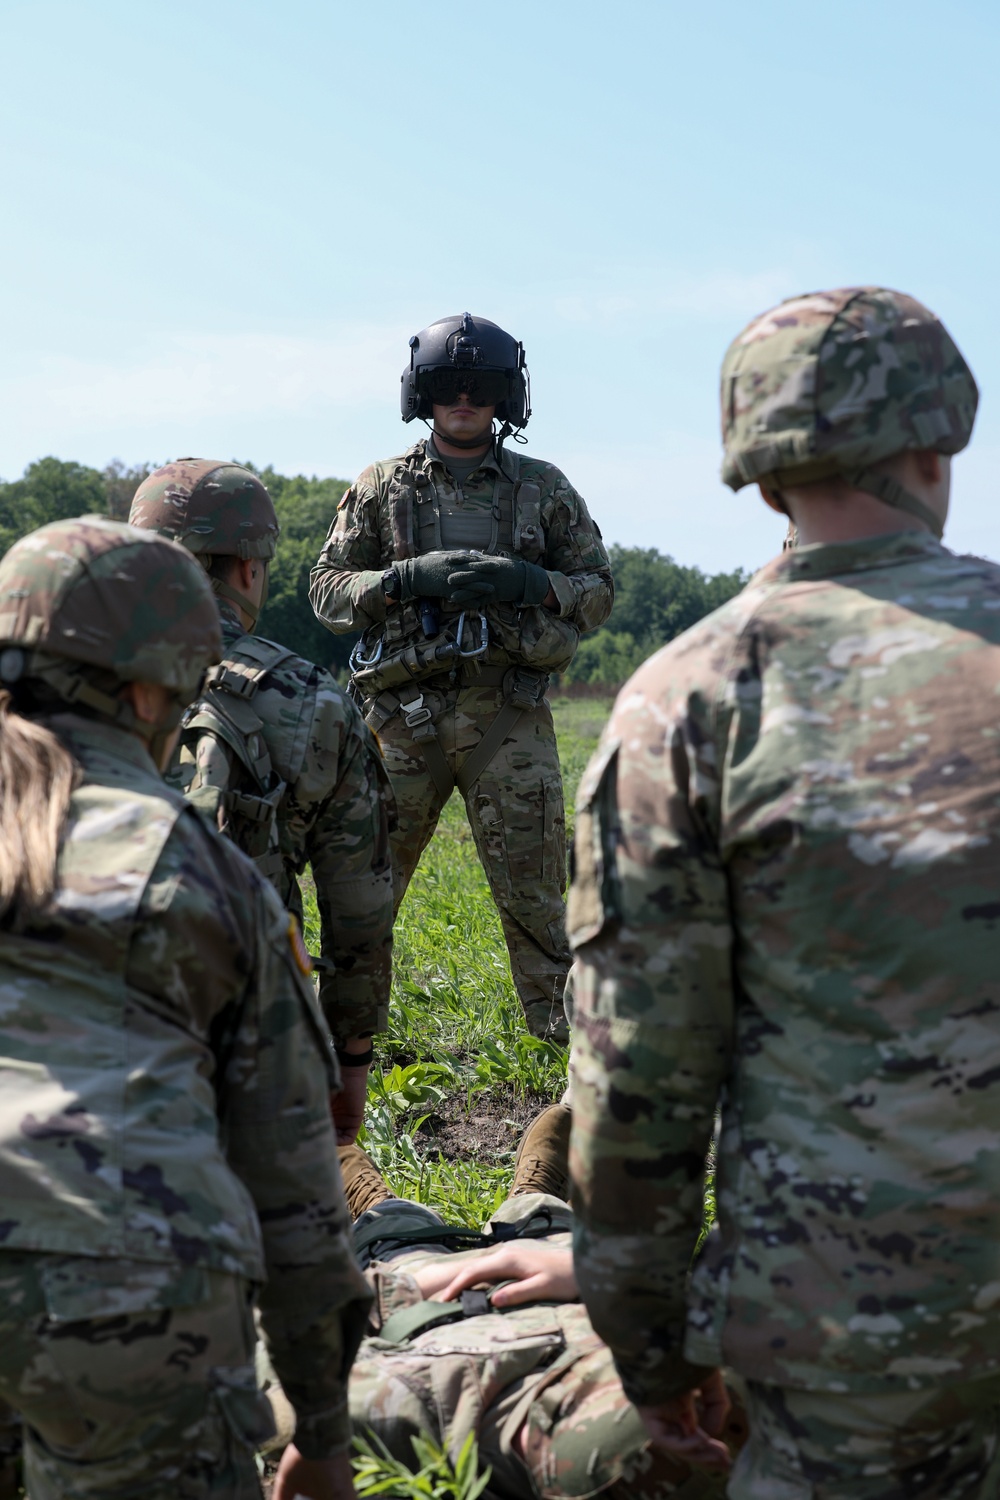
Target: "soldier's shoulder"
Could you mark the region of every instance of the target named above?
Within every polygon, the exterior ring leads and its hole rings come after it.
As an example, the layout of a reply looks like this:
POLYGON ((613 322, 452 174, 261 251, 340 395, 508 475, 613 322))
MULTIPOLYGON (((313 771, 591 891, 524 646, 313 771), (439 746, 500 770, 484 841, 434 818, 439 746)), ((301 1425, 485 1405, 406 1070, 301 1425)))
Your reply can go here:
POLYGON ((518 455, 518 477, 522 482, 527 480, 538 484, 543 490, 554 491, 563 490, 576 494, 575 489, 563 471, 553 463, 527 455, 518 455))
POLYGON ((421 440, 399 453, 374 461, 361 471, 352 488, 357 494, 380 492, 391 479, 396 470, 405 466, 412 459, 422 460, 425 452, 425 441, 421 440))

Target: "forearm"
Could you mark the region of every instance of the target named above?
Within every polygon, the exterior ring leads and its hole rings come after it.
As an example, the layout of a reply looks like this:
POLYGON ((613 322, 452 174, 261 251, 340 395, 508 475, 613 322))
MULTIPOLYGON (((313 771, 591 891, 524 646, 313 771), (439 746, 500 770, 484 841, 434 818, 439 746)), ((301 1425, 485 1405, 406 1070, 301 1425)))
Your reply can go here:
POLYGON ((262 1329, 276 1373, 296 1415, 295 1443, 306 1458, 323 1459, 350 1447, 351 1427, 347 1401, 349 1371, 365 1328, 371 1295, 355 1265, 348 1230, 331 1237, 323 1264, 307 1268, 284 1269, 261 1290, 260 1307, 262 1329))
POLYGON ((321 558, 310 574, 309 599, 317 618, 334 633, 344 633, 368 628, 386 619, 386 601, 382 586, 383 567, 356 569, 337 567, 321 558))
POLYGON ((303 1451, 310 1457, 327 1457, 347 1443, 346 1390, 348 1370, 362 1333, 370 1294, 353 1258, 330 1109, 330 1094, 340 1078, 315 997, 293 958, 295 949, 282 934, 288 920, 273 893, 260 914, 258 982, 242 1019, 227 1068, 223 1122, 227 1158, 250 1192, 260 1226, 267 1280, 261 1295, 262 1324, 276 1371, 300 1421, 303 1451))
POLYGON ((608 973, 610 955, 597 942, 583 952, 599 965, 580 964, 574 1029, 572 1166, 576 1269, 582 1295, 595 1329, 611 1348, 627 1395, 636 1404, 652 1404, 691 1386, 704 1371, 683 1361, 688 1270, 702 1224, 705 1163, 712 1136, 714 1097, 727 1052, 724 1041, 710 1024, 701 1034, 685 1027, 614 1018, 619 1007, 627 1016, 632 1007, 616 989, 614 970, 608 973))
POLYGON ((614 588, 610 573, 604 570, 592 573, 564 573, 549 569, 551 593, 555 601, 554 613, 570 621, 582 634, 597 629, 610 615, 614 600, 614 588))
POLYGON ((387 1030, 391 979, 392 927, 392 889, 390 872, 376 873, 369 871, 365 876, 346 881, 317 884, 317 897, 321 920, 322 955, 334 965, 320 976, 320 1002, 332 1035, 338 1045, 348 1037, 369 1036, 387 1030))

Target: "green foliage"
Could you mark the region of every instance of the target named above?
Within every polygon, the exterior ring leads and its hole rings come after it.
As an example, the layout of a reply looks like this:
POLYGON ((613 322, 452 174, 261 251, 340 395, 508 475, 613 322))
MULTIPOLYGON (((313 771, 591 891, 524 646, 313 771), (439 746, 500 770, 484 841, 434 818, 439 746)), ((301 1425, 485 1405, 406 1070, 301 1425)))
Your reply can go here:
POLYGON ((746 583, 749 575, 741 570, 707 576, 699 568, 683 566, 654 548, 646 549, 613 545, 609 553, 615 581, 616 601, 607 626, 582 641, 576 657, 566 674, 566 680, 619 686, 651 654, 736 594, 746 583))
POLYGON ((53 457, 45 457, 29 465, 21 479, 8 483, 0 481, 0 552, 5 551, 20 537, 46 523, 83 514, 107 513, 107 499, 103 477, 98 471, 73 462, 64 462, 53 457))
POLYGON ((619 632, 607 627, 603 627, 582 639, 573 662, 565 675, 567 680, 615 687, 625 682, 651 652, 638 644, 631 632, 619 632))
POLYGON ((361 1500, 376 1496, 386 1497, 390 1500, 478 1500, 488 1486, 492 1473, 490 1466, 478 1474, 478 1448, 472 1432, 468 1435, 453 1466, 448 1453, 427 1436, 411 1437, 417 1469, 412 1471, 393 1457, 377 1436, 372 1432, 371 1441, 358 1437, 353 1442, 358 1457, 353 1460, 356 1491, 361 1500))
MULTIPOLYGON (((653 548, 628 548, 616 545, 609 550, 616 583, 616 604, 608 625, 583 641, 565 680, 618 687, 655 650, 731 597, 747 580, 742 570, 708 576, 698 568, 682 566, 653 548)), ((316 620, 308 600, 308 580, 348 481, 340 479, 282 475, 269 466, 262 469, 246 464, 263 479, 273 498, 282 530, 277 556, 271 566, 269 598, 260 625, 261 633, 343 676, 354 637, 333 635, 316 620)), ((20 480, 0 484, 0 554, 23 534, 51 520, 95 511, 126 520, 134 491, 154 466, 146 463, 129 468, 115 459, 101 471, 48 456, 30 465, 20 480)))

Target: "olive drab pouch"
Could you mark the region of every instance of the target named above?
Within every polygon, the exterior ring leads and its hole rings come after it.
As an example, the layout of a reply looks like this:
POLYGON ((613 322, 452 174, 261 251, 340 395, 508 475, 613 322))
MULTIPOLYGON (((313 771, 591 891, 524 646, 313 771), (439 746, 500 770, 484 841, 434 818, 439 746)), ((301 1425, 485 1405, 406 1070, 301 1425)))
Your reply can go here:
POLYGON ((277 810, 287 785, 274 770, 263 733, 263 724, 254 707, 254 699, 268 675, 295 653, 266 640, 247 635, 208 674, 202 695, 188 710, 183 719, 179 746, 166 779, 257 864, 264 877, 276 881, 282 867, 277 825, 277 810))

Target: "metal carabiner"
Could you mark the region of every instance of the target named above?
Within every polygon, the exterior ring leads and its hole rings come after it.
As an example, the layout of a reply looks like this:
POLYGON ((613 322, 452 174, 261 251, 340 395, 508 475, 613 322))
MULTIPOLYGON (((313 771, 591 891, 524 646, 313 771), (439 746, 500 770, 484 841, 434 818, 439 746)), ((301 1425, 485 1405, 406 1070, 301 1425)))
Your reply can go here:
POLYGON ((368 669, 378 664, 382 658, 384 643, 384 636, 379 638, 374 652, 370 657, 366 658, 361 655, 363 647, 363 635, 355 645, 351 652, 349 660, 349 669, 353 673, 368 669))
POLYGON ((472 650, 462 650, 462 644, 466 612, 462 611, 459 616, 456 634, 457 655, 462 659, 472 659, 480 656, 486 652, 489 644, 488 623, 484 612, 479 612, 480 632, 480 645, 472 650))

